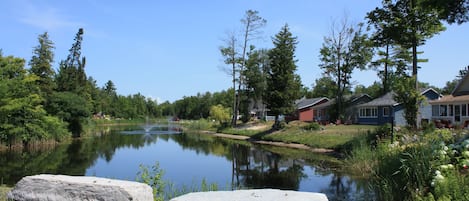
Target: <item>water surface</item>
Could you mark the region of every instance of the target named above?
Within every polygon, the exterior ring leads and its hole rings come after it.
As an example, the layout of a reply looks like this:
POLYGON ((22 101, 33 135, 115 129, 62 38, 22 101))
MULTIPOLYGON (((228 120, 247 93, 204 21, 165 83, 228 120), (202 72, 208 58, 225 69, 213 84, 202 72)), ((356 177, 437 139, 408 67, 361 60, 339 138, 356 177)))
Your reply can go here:
POLYGON ((324 154, 315 154, 307 151, 262 145, 254 145, 247 142, 223 139, 201 134, 181 133, 175 128, 163 130, 159 127, 146 130, 139 127, 106 127, 97 130, 98 137, 76 140, 71 143, 49 148, 44 148, 20 152, 6 152, 0 153, 0 182, 12 185, 24 176, 45 173, 55 174, 84 175, 130 180, 135 180, 141 164, 150 167, 158 162, 164 172, 164 180, 171 182, 176 188, 189 187, 200 184, 203 179, 210 183, 217 183, 220 190, 226 190, 244 188, 268 188, 283 189, 325 193, 330 200, 373 200, 373 194, 369 189, 369 182, 365 180, 356 180, 344 173, 337 171, 337 160, 324 154))

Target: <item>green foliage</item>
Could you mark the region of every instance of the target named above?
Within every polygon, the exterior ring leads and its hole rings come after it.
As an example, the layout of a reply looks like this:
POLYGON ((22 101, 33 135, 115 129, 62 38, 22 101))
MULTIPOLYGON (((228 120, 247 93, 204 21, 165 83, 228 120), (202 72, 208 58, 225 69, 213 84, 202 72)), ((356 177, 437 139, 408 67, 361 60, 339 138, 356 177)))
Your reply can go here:
POLYGON ((192 120, 188 122, 189 123, 184 122, 185 126, 186 127, 190 130, 194 130, 198 131, 205 130, 210 130, 208 129, 212 128, 212 123, 209 121, 205 119, 200 119, 198 120, 192 120))
POLYGON ((396 94, 394 97, 395 101, 402 104, 405 110, 404 115, 405 120, 406 118, 406 123, 412 128, 417 128, 417 114, 419 105, 425 100, 418 90, 412 87, 415 83, 415 77, 404 76, 400 78, 396 85, 394 90, 396 94))
POLYGON ((44 99, 39 93, 39 89, 36 82, 39 79, 36 75, 28 74, 24 67, 24 60, 12 57, 4 57, 0 53, 0 91, 2 95, 0 98, 0 142, 4 142, 11 146, 18 141, 22 142, 26 147, 32 141, 36 140, 55 139, 61 138, 67 133, 63 131, 64 124, 53 117, 48 116, 42 105, 44 99))
POLYGON ((54 62, 54 55, 53 51, 54 47, 54 43, 50 40, 47 32, 38 36, 39 45, 33 48, 33 55, 29 63, 31 67, 29 70, 30 73, 36 75, 38 78, 36 82, 41 91, 41 95, 45 97, 49 94, 52 93, 55 87, 54 79, 55 73, 52 67, 52 63, 54 62))
POLYGON ((311 122, 313 123, 309 123, 308 125, 301 127, 305 130, 314 131, 320 130, 321 128, 321 126, 316 122, 311 122))
POLYGON ((216 106, 211 106, 210 111, 210 117, 219 122, 221 126, 222 125, 225 124, 229 122, 231 116, 230 113, 230 109, 228 108, 226 108, 221 105, 214 105, 216 106))
MULTIPOLYGON (((417 137, 412 141, 408 142, 404 140, 390 145, 388 141, 382 140, 375 146, 370 147, 369 141, 362 138, 358 138, 352 143, 353 145, 346 160, 347 166, 353 170, 362 171, 364 175, 369 174, 373 175, 375 188, 377 191, 379 200, 467 200, 469 195, 469 178, 466 171, 469 167, 469 140, 459 139, 460 134, 457 134, 453 131, 442 129, 444 130, 438 130, 433 133, 426 133, 421 137, 417 137), (453 143, 448 145, 445 143, 453 143)), ((387 128, 383 127, 375 130, 379 133, 368 134, 379 136, 380 132, 386 132, 387 128)))
POLYGON ((323 97, 332 98, 336 97, 336 84, 334 80, 329 76, 323 76, 323 77, 316 79, 312 91, 312 97, 323 97))
POLYGON ((152 187, 153 191, 154 200, 157 201, 161 201, 165 200, 165 196, 164 191, 166 183, 164 182, 162 178, 164 174, 164 172, 160 167, 158 162, 156 162, 151 168, 143 165, 138 166, 140 170, 137 174, 137 181, 140 182, 147 184, 152 187))
POLYGON ((89 102, 80 96, 75 93, 69 92, 57 92, 53 94, 52 93, 48 109, 49 113, 50 113, 58 117, 64 121, 68 122, 68 127, 74 136, 79 137, 82 131, 82 122, 85 118, 90 116, 90 107, 89 102))
POLYGON ((301 87, 301 81, 299 76, 295 72, 297 68, 295 59, 296 37, 293 37, 289 29, 288 25, 285 25, 277 35, 273 39, 274 47, 268 53, 270 62, 266 80, 267 80, 267 88, 266 93, 264 93, 263 99, 272 114, 276 116, 276 123, 273 125, 278 125, 278 116, 281 114, 289 114, 294 111, 294 101, 299 98, 301 87))
POLYGON ((332 27, 333 31, 331 36, 325 37, 320 52, 320 56, 321 64, 319 65, 322 70, 324 70, 324 74, 334 80, 334 97, 336 97, 336 106, 335 113, 330 116, 339 117, 344 115, 343 98, 346 91, 350 90, 351 82, 351 75, 354 69, 364 69, 365 67, 370 61, 373 55, 373 50, 367 34, 364 34, 362 28, 364 24, 360 24, 356 27, 348 24, 347 19, 344 19, 341 24, 336 27, 332 27))
POLYGON ((81 96, 87 97, 90 95, 86 87, 88 85, 87 81, 87 77, 84 69, 86 64, 86 59, 83 57, 81 57, 81 45, 83 38, 83 30, 84 29, 80 28, 75 36, 74 43, 70 49, 67 59, 60 62, 60 66, 56 78, 57 90, 61 92, 72 92, 80 95, 81 96))
POLYGON ((385 95, 383 93, 382 86, 381 84, 375 81, 373 84, 367 87, 366 87, 362 85, 357 85, 354 89, 354 94, 367 94, 373 98, 380 97, 381 95, 385 95))

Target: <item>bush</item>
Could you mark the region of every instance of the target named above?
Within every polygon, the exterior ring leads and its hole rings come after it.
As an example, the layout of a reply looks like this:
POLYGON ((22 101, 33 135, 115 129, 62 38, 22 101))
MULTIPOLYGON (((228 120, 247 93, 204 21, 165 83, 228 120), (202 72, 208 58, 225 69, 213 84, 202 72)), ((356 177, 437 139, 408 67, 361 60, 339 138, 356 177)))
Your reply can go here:
POLYGON ((209 121, 205 119, 198 119, 200 120, 191 121, 188 123, 187 128, 189 128, 191 130, 207 130, 211 128, 212 127, 212 123, 209 121))
POLYGON ((309 124, 302 127, 304 130, 308 130, 313 131, 320 130, 321 126, 316 122, 311 122, 313 123, 309 123, 309 124))
POLYGON ((273 130, 281 130, 285 128, 286 128, 286 122, 284 121, 278 121, 274 123, 272 127, 273 130))

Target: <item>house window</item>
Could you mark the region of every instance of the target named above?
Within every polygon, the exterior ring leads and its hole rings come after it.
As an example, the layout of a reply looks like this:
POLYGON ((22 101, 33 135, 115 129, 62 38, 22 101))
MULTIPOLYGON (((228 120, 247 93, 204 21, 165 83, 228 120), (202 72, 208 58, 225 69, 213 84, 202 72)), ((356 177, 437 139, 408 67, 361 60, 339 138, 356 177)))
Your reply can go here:
POLYGON ((432 116, 436 117, 439 116, 440 116, 439 109, 440 106, 438 105, 432 105, 432 116))
POLYGON ((360 108, 359 115, 360 117, 365 118, 377 118, 377 112, 378 114, 377 110, 378 111, 377 107, 366 107, 364 108, 360 108))
POLYGON ((467 104, 463 104, 462 106, 461 104, 461 109, 462 107, 461 111, 461 115, 463 116, 467 116, 467 104))
POLYGON ((440 115, 438 116, 447 116, 447 106, 445 105, 440 105, 440 110, 439 111, 440 115))
POLYGON ((390 107, 383 107, 383 117, 388 117, 390 113, 389 108, 390 107))
POLYGON ((453 110, 453 105, 449 105, 448 108, 449 113, 448 111, 449 116, 453 116, 454 115, 453 110))

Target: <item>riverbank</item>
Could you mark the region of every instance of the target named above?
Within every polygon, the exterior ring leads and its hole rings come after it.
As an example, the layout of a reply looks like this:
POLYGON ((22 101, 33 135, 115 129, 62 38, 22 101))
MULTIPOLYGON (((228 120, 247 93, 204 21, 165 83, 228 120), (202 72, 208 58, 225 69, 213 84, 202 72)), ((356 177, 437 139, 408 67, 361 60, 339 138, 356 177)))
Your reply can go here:
POLYGON ((309 124, 304 122, 295 121, 288 123, 284 129, 277 131, 273 131, 270 129, 273 123, 253 123, 241 125, 235 128, 228 128, 215 131, 211 130, 202 132, 203 133, 219 137, 234 139, 239 140, 244 140, 259 144, 265 144, 292 148, 309 150, 313 152, 324 153, 328 153, 340 150, 348 143, 349 143, 358 137, 366 135, 370 132, 372 132, 378 127, 367 125, 328 125, 322 126, 317 130, 308 130, 304 128, 309 124))
POLYGON ((283 147, 290 148, 307 150, 316 153, 333 153, 334 151, 333 149, 319 148, 313 148, 304 144, 294 143, 279 142, 271 141, 260 140, 252 139, 252 137, 248 136, 240 135, 228 134, 205 131, 206 132, 201 132, 201 133, 218 137, 231 139, 238 140, 242 140, 251 142, 257 144, 269 145, 283 147))

